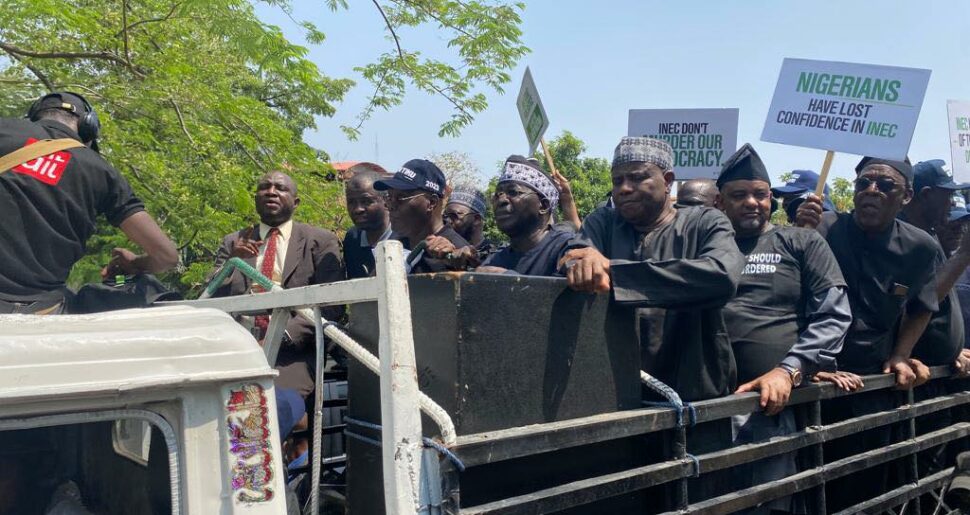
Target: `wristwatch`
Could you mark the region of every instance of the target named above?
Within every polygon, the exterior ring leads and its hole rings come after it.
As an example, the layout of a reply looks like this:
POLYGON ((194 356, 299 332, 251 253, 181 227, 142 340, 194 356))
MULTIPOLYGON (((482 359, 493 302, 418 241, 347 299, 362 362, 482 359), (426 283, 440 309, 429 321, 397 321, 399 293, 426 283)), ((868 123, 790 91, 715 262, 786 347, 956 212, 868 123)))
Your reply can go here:
POLYGON ((790 379, 792 383, 792 387, 798 387, 802 382, 802 375, 800 370, 787 364, 782 363, 777 366, 782 369, 786 371, 789 375, 790 379))

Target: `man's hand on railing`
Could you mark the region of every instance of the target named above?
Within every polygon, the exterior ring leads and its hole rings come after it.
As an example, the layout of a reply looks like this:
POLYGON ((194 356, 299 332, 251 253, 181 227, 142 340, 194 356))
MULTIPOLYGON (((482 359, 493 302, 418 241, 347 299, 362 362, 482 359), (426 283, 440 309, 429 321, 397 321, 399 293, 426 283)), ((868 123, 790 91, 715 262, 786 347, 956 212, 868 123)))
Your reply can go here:
POLYGON ((565 273, 569 286, 575 290, 590 293, 609 293, 611 288, 610 267, 610 261, 594 248, 589 247, 568 250, 558 263, 559 270, 565 268, 565 273))
POLYGON ((909 358, 907 361, 916 376, 916 380, 913 387, 921 386, 930 380, 932 373, 928 366, 916 358, 909 358))
POLYGON ((790 373, 779 366, 761 376, 740 386, 734 393, 737 394, 755 391, 759 391, 761 395, 760 403, 765 415, 772 416, 777 414, 784 408, 788 401, 792 390, 792 381, 790 373))
POLYGON ((884 363, 882 373, 891 373, 895 374, 896 385, 895 388, 899 390, 905 390, 916 386, 917 376, 916 372, 910 362, 909 358, 897 356, 892 356, 884 363))
POLYGON ((842 371, 834 372, 818 372, 812 377, 812 381, 816 383, 825 382, 829 382, 834 384, 840 389, 847 392, 855 391, 863 387, 864 383, 861 377, 853 373, 842 371))
POLYGON ((425 239, 426 245, 426 251, 431 258, 438 259, 445 259, 447 255, 452 253, 457 250, 454 244, 446 238, 435 235, 430 235, 425 239))
POLYGON ((448 268, 455 270, 462 270, 478 266, 480 263, 476 249, 470 245, 459 249, 455 245, 445 238, 440 236, 432 235, 425 239, 426 245, 426 252, 431 258, 441 260, 446 262, 448 268))
POLYGON ((958 356, 954 366, 957 376, 962 378, 965 377, 970 377, 970 349, 963 349, 958 356))

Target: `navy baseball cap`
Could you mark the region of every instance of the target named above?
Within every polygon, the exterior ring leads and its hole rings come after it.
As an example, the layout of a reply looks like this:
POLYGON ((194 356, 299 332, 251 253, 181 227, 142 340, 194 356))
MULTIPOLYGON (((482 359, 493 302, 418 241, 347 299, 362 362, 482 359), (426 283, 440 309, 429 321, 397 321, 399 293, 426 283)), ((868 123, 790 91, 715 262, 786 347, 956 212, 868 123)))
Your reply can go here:
POLYGON ((961 194, 955 193, 952 198, 951 203, 951 209, 948 218, 948 223, 964 220, 968 217, 970 217, 970 212, 967 211, 967 202, 961 194))
POLYGON ((949 214, 947 223, 961 221, 965 219, 970 216, 970 212, 965 209, 957 208, 952 208, 949 214))
MULTIPOLYGON (((784 186, 776 187, 772 188, 772 193, 778 196, 786 196, 792 194, 800 194, 807 191, 814 193, 820 176, 811 170, 793 170, 791 178, 784 186)), ((824 188, 824 194, 827 198, 830 192, 827 183, 824 188)))
MULTIPOLYGON (((802 200, 809 194, 814 194, 819 180, 819 175, 813 171, 809 170, 793 170, 791 178, 784 186, 776 187, 771 189, 773 194, 780 197, 784 197, 792 195, 796 195, 802 200)), ((823 199, 822 204, 823 210, 833 212, 837 211, 830 199, 830 189, 826 183, 823 189, 823 199)), ((789 202, 790 209, 797 209, 797 205, 801 203, 800 201, 789 202)))
POLYGON ((375 181, 374 188, 379 191, 392 190, 401 190, 406 191, 423 190, 443 198, 446 188, 446 179, 442 171, 432 162, 422 159, 412 159, 405 164, 392 178, 375 181))
POLYGON ((970 189, 970 184, 964 183, 955 183, 947 171, 945 161, 938 159, 933 159, 926 161, 922 161, 913 166, 913 171, 914 175, 913 186, 915 191, 918 191, 925 187, 934 187, 953 190, 957 190, 970 189))

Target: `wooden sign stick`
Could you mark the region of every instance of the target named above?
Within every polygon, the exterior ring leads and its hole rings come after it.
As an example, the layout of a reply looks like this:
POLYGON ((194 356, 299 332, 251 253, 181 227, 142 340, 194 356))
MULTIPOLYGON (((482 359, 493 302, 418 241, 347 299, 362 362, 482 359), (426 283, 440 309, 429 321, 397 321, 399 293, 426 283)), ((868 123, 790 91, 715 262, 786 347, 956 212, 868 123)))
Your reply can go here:
POLYGON ((836 152, 829 150, 826 154, 822 168, 819 174, 819 178, 815 193, 815 195, 824 200, 823 195, 825 186, 829 172, 835 153, 836 152))
POLYGON ((559 175, 558 171, 555 166, 551 154, 544 138, 545 137, 540 137, 540 143, 542 148, 548 165, 552 175, 559 175))

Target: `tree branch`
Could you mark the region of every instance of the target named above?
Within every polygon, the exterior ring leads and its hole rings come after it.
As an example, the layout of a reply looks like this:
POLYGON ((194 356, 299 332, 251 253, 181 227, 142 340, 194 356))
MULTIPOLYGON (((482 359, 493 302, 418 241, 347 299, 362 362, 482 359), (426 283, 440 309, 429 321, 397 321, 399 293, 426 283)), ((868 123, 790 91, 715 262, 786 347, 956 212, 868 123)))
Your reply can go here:
POLYGON ((289 96, 300 91, 295 88, 294 89, 286 90, 274 95, 267 97, 260 97, 259 100, 264 103, 268 104, 273 101, 283 97, 289 96))
POLYGON ((436 21, 444 27, 446 27, 456 31, 468 37, 473 38, 474 36, 462 28, 446 22, 426 8, 411 0, 391 0, 400 5, 404 4, 409 5, 419 10, 436 21))
POLYGON ((96 59, 107 60, 123 66, 128 69, 141 78, 145 77, 145 73, 121 57, 109 52, 39 52, 22 49, 4 42, 0 42, 0 48, 9 54, 21 57, 27 57, 47 59, 96 59))
MULTIPOLYGON (((232 115, 233 119, 243 124, 254 137, 257 142, 261 142, 262 138, 255 128, 244 119, 238 116, 232 115)), ((269 159, 274 162, 278 161, 275 153, 270 149, 260 144, 258 151, 269 159)), ((239 130, 234 124, 233 126, 233 130, 239 130)))
POLYGON ((183 245, 177 247, 180 252, 185 250, 189 245, 191 245, 198 235, 201 229, 202 228, 197 228, 194 232, 183 245))
POLYGON ((402 49, 399 38, 393 26, 389 20, 385 12, 377 0, 372 0, 372 2, 378 10, 382 17, 388 30, 392 36, 396 46, 400 61, 407 66, 402 49))
POLYGON ((130 25, 126 25, 122 30, 115 34, 116 37, 122 35, 122 33, 144 24, 166 21, 173 16, 178 7, 182 5, 182 1, 174 3, 169 11, 165 16, 141 20, 134 22, 130 25))
POLYGON ((80 84, 62 83, 64 84, 57 84, 57 89, 66 89, 73 90, 78 89, 87 91, 86 98, 95 98, 104 99, 105 97, 98 92, 84 85, 80 84))
POLYGON ((26 68, 43 83, 49 92, 51 92, 55 90, 53 83, 41 71, 22 59, 21 57, 2 46, 0 46, 12 59, 21 64, 26 68))
POLYGON ((0 84, 35 84, 41 82, 43 82, 38 79, 34 80, 28 78, 20 79, 0 78, 0 84))
POLYGON ((389 71, 385 69, 378 82, 375 88, 375 90, 367 107, 360 115, 358 118, 358 124, 353 128, 357 132, 371 116, 375 107, 375 99, 383 87, 385 79, 389 71))
POLYGON ((129 67, 131 63, 128 32, 127 15, 128 8, 127 4, 127 0, 121 0, 122 6, 122 30, 124 47, 125 57, 125 61, 129 67))
MULTIPOLYGON (((378 10, 384 21, 387 28, 391 34, 395 43, 400 62, 412 73, 412 78, 416 74, 405 59, 398 35, 383 9, 377 0, 372 0, 372 2, 378 10)), ((466 116, 473 116, 455 98, 448 94, 439 87, 429 80, 427 85, 436 92, 445 98, 456 108, 466 116)))
POLYGON ((180 107, 174 99, 170 98, 169 100, 171 104, 175 110, 181 128, 183 132, 186 136, 192 145, 195 146, 196 142, 189 132, 186 126, 180 107))

